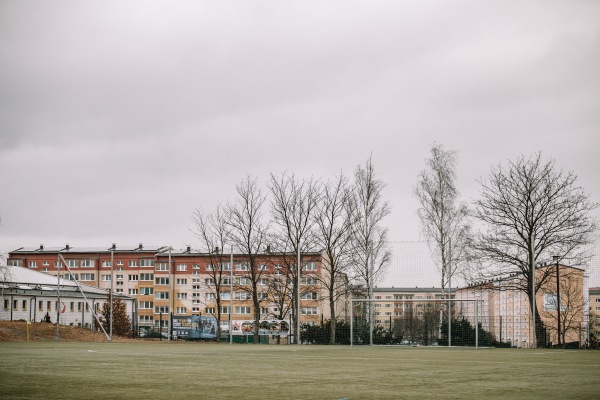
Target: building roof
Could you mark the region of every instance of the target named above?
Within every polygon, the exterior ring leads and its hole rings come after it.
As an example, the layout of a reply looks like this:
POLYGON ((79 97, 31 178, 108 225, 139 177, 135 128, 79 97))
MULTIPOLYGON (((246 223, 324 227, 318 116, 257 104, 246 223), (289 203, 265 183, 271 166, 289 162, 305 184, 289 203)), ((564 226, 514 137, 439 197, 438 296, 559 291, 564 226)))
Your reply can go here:
POLYGON ((9 253, 11 256, 21 254, 55 254, 59 252, 62 254, 67 254, 71 253, 75 254, 88 253, 109 253, 113 250, 120 253, 127 252, 146 252, 157 253, 169 247, 167 246, 143 246, 143 244, 139 244, 138 246, 116 246, 113 248, 112 246, 102 247, 74 247, 67 245, 60 247, 45 247, 43 244, 38 247, 22 247, 9 253))
MULTIPOLYGON (((0 282, 0 287, 5 290, 12 290, 56 292, 58 285, 58 278, 55 276, 36 271, 23 267, 13 266, 9 266, 4 278, 0 282)), ((108 295, 109 291, 85 284, 79 283, 79 288, 76 282, 64 279, 60 279, 60 292, 81 293, 82 290, 87 296, 104 297, 108 295)), ((114 294, 121 298, 128 298, 128 296, 114 294)))

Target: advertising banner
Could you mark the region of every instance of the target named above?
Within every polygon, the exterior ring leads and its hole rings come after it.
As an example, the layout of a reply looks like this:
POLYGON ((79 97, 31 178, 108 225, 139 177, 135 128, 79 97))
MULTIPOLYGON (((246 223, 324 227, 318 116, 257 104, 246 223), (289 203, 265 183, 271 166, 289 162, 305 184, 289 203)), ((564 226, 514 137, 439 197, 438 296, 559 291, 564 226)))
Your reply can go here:
POLYGON ((179 338, 192 340, 195 339, 216 339, 217 321, 214 316, 189 316, 181 317, 173 316, 173 335, 179 338))
MULTIPOLYGON (((289 333, 289 322, 282 320, 260 320, 259 331, 259 335, 282 336, 287 336, 289 333)), ((254 320, 233 320, 232 322, 233 330, 232 335, 253 335, 254 331, 254 320)))

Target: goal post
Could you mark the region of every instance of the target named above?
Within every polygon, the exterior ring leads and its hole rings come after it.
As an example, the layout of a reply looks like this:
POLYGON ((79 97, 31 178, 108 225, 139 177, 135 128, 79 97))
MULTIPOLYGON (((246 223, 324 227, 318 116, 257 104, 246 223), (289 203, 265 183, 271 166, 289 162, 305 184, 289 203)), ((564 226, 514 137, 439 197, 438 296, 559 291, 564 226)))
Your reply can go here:
MULTIPOLYGON (((483 319, 480 314, 483 308, 479 299, 383 299, 353 298, 349 300, 351 305, 350 328, 350 345, 390 344, 394 345, 455 346, 472 346, 478 349, 482 343, 482 336, 487 336, 482 325, 483 319), (375 339, 372 344, 369 338, 373 336, 369 330, 369 318, 373 318, 375 339), (369 310, 373 310, 369 316, 369 310)), ((483 344, 488 344, 489 340, 487 337, 483 344)))

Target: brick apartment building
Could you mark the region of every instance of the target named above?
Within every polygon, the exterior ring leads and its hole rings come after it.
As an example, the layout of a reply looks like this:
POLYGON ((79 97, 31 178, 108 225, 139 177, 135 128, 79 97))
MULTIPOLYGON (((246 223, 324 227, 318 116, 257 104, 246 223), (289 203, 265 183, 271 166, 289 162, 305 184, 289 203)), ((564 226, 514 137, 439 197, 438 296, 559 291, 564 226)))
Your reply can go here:
MULTIPOLYGON (((133 247, 118 247, 114 245, 106 248, 53 247, 21 248, 9 253, 7 265, 18 266, 56 276, 59 272, 63 278, 104 289, 112 289, 115 293, 135 298, 134 328, 155 328, 168 326, 170 312, 175 316, 210 315, 217 316, 217 293, 221 301, 220 323, 223 331, 228 332, 230 321, 239 322, 254 319, 254 307, 251 294, 254 289, 260 297, 260 319, 279 319, 290 321, 292 289, 288 272, 289 268, 295 268, 296 255, 266 253, 258 255, 252 260, 255 266, 255 285, 252 284, 250 262, 246 254, 200 253, 188 248, 180 251, 170 250, 168 246, 150 247, 141 245, 133 247)), ((329 307, 320 278, 323 274, 320 252, 302 254, 302 271, 300 283, 300 323, 316 323, 329 318, 329 307)))

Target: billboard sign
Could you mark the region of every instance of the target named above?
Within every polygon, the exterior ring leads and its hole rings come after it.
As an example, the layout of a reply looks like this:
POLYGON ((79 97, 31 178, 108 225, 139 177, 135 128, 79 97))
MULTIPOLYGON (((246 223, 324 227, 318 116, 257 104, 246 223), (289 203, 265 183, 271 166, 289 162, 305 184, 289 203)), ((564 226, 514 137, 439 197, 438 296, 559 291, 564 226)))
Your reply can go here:
POLYGON ((217 319, 213 316, 186 316, 184 317, 172 316, 173 326, 173 335, 179 338, 192 340, 195 339, 215 339, 217 331, 217 319))
MULTIPOLYGON (((260 320, 259 329, 259 335, 282 336, 287 336, 289 333, 289 322, 282 320, 260 320)), ((254 331, 254 320, 233 320, 232 322, 233 330, 232 335, 253 335, 254 331)))

